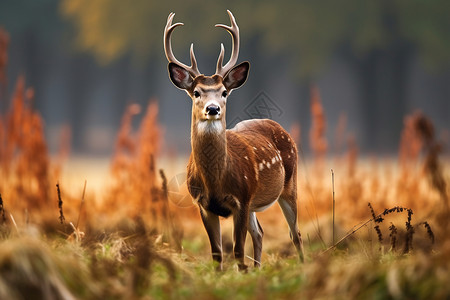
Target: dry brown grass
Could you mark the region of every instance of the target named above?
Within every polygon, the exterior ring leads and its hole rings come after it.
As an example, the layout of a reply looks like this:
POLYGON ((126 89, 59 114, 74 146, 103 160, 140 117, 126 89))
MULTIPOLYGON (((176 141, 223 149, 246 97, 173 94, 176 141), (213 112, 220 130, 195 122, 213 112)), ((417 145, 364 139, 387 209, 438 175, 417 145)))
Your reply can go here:
POLYGON ((132 118, 140 112, 140 108, 134 104, 129 106, 123 117, 116 144, 115 152, 112 159, 111 168, 114 182, 103 203, 101 210, 108 214, 119 214, 118 218, 126 216, 133 218, 137 216, 145 217, 147 223, 151 225, 155 234, 162 234, 163 239, 179 251, 181 250, 181 240, 183 236, 183 229, 178 223, 178 219, 173 207, 171 207, 168 197, 167 184, 167 179, 163 170, 157 171, 156 161, 159 153, 160 138, 162 130, 157 120, 158 112, 158 105, 153 100, 149 105, 137 131, 132 131, 132 118), (128 204, 120 210, 114 211, 119 200, 123 198, 128 204), (131 202, 124 199, 132 199, 131 202), (158 174, 161 178, 159 181, 158 174))
MULTIPOLYGON (((178 207, 169 198, 169 183, 175 175, 162 170, 159 150, 163 133, 158 121, 158 107, 155 101, 150 102, 137 130, 133 130, 133 118, 142 111, 138 105, 130 105, 124 114, 111 161, 111 184, 102 186, 101 199, 96 199, 80 185, 75 187, 64 182, 61 164, 70 152, 70 129, 64 129, 61 138, 61 150, 56 162, 50 161, 41 116, 32 108, 33 90, 26 87, 24 77, 19 77, 8 111, 0 115, 0 298, 18 295, 40 295, 47 298, 114 298, 143 298, 156 285, 155 295, 191 298, 219 298, 224 295, 236 296, 230 287, 237 287, 255 298, 288 286, 292 288, 281 297, 325 298, 340 295, 344 298, 364 298, 378 293, 382 297, 414 298, 417 290, 406 288, 409 284, 426 284, 426 295, 449 296, 449 290, 428 289, 449 279, 439 266, 448 266, 449 228, 448 169, 441 156, 442 144, 437 138, 431 120, 420 112, 406 117, 397 160, 360 159, 356 139, 346 133, 346 118, 341 116, 336 133, 336 151, 343 154, 337 159, 326 159, 328 143, 325 137, 326 119, 317 87, 311 89, 312 125, 309 138, 315 159, 311 163, 301 156, 299 168, 299 216, 308 262, 301 266, 288 262, 295 254, 281 210, 275 205, 259 216, 265 232, 263 255, 263 269, 246 275, 233 273, 233 260, 227 257, 229 272, 219 278, 205 262, 210 261, 208 241, 195 206, 178 207), (338 239, 349 234, 333 251, 323 252, 332 242, 331 206, 332 202, 331 168, 335 171, 336 211, 336 233, 338 239)), ((227 256, 232 253, 231 220, 222 220, 224 249, 227 256)), ((291 132, 294 139, 300 143, 300 128, 293 125, 291 132)), ((7 64, 0 61, 0 76, 7 64)), ((2 56, 2 34, 0 30, 0 60, 2 56)), ((251 253, 250 239, 246 253, 251 253)))
POLYGON ((39 114, 31 108, 34 95, 33 88, 26 88, 23 76, 18 78, 15 91, 8 113, 0 118, 1 123, 0 127, 2 132, 0 135, 0 162, 2 178, 1 189, 9 189, 9 199, 17 199, 17 201, 11 202, 10 205, 21 209, 39 209, 50 204, 49 199, 50 162, 44 134, 43 122, 39 114))

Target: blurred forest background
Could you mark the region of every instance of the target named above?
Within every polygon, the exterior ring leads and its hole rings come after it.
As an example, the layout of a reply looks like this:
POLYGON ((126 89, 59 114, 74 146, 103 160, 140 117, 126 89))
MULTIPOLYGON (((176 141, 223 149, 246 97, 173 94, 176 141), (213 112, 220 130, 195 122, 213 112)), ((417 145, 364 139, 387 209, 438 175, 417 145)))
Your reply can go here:
POLYGON ((327 134, 332 142, 339 123, 346 119, 347 130, 353 134, 362 152, 366 154, 397 154, 404 116, 420 109, 433 120, 442 141, 449 143, 450 113, 450 4, 447 0, 391 0, 369 1, 364 0, 278 1, 207 1, 35 0, 2 0, 0 4, 0 25, 9 35, 8 81, 1 86, 0 113, 5 111, 19 75, 24 74, 27 86, 34 87, 34 107, 42 114, 51 151, 56 151, 61 129, 68 125, 72 131, 72 150, 75 154, 104 155, 111 154, 121 117, 128 103, 138 103, 145 107, 150 98, 159 103, 159 119, 165 130, 164 150, 188 154, 190 147, 190 99, 170 83, 166 69, 167 63, 163 50, 163 31, 169 12, 176 12, 175 21, 186 23, 173 36, 174 52, 179 59, 188 64, 189 45, 193 41, 200 71, 208 75, 213 74, 221 43, 225 43, 226 55, 231 53, 231 37, 224 31, 213 26, 218 23, 229 24, 226 8, 234 13, 241 32, 241 49, 239 61, 249 60, 252 66, 246 86, 231 95, 228 106, 228 121, 247 118, 243 110, 262 94, 279 107, 279 112, 271 117, 289 129, 294 125, 301 127, 303 149, 309 149, 307 133, 310 126, 310 100, 311 86, 318 86, 327 119, 327 134))

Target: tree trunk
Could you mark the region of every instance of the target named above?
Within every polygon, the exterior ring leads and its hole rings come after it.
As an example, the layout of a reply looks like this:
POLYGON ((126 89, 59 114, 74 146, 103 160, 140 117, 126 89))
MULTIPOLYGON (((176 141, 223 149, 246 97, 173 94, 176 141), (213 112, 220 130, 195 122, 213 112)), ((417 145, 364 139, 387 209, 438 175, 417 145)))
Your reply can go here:
POLYGON ((382 153, 392 153, 398 143, 403 122, 403 117, 407 110, 406 103, 407 75, 411 60, 409 48, 403 43, 396 43, 384 51, 373 51, 361 60, 357 61, 355 67, 360 79, 360 98, 364 123, 363 126, 363 137, 362 146, 363 150, 369 153, 373 152, 382 153))

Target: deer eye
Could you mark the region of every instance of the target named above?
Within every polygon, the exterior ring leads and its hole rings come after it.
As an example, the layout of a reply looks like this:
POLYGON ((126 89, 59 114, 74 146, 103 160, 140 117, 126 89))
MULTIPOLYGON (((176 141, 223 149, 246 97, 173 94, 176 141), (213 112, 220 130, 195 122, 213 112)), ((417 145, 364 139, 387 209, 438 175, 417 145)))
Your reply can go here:
POLYGON ((225 97, 223 98, 227 97, 228 94, 226 90, 224 90, 222 94, 222 97, 225 97))
POLYGON ((194 97, 198 98, 199 96, 200 98, 200 93, 198 91, 194 91, 194 97))

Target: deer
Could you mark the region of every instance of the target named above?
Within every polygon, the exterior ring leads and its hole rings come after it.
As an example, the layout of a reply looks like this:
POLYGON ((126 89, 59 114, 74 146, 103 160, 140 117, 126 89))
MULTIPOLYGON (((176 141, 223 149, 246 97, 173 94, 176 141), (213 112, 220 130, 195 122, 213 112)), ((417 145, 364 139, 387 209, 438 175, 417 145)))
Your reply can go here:
POLYGON ((288 224, 291 239, 296 248, 300 261, 304 261, 302 238, 297 223, 297 145, 285 129, 278 123, 269 119, 252 119, 239 122, 233 129, 226 129, 226 106, 228 97, 232 91, 242 86, 247 81, 250 65, 247 61, 237 64, 240 43, 239 36, 239 29, 233 14, 228 10, 231 26, 220 24, 214 25, 228 31, 232 38, 232 51, 229 61, 223 66, 224 48, 222 43, 215 74, 207 77, 199 71, 192 44, 190 48, 191 66, 187 66, 176 59, 172 51, 171 36, 175 28, 185 24, 181 23, 172 24, 175 14, 169 13, 164 32, 164 49, 168 62, 168 71, 170 79, 177 88, 185 91, 192 100, 191 125, 191 152, 187 168, 187 182, 188 190, 194 201, 199 207, 201 218, 209 238, 213 261, 217 262, 217 268, 223 271, 223 256, 220 217, 227 218, 232 215, 233 223, 234 256, 240 270, 247 270, 248 266, 244 262, 244 250, 247 231, 250 235, 253 243, 254 267, 260 267, 261 263, 263 231, 256 214, 278 202, 288 224))

